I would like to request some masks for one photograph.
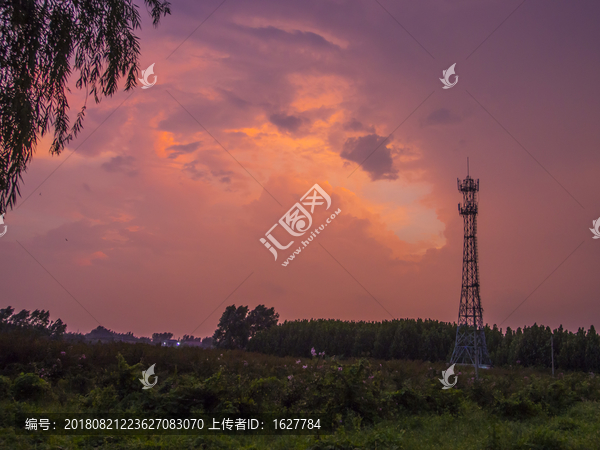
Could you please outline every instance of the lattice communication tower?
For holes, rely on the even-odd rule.
[[[464,234],[462,280],[462,284],[457,332],[455,346],[451,359],[451,363],[474,365],[481,368],[489,367],[491,363],[487,349],[485,338],[482,314],[483,310],[481,306],[478,261],[477,240],[476,236],[477,226],[479,179],[475,180],[469,176],[469,170],[467,176],[463,181],[457,179],[458,189],[463,195],[463,203],[458,205],[459,214],[463,216],[464,224]]]

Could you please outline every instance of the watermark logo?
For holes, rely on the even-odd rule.
[[[6,234],[7,230],[7,225],[4,224],[4,217],[5,213],[4,213],[0,215],[0,237],[4,236]]]
[[[596,219],[598,220],[593,220],[593,227],[595,228],[590,228],[590,231],[594,234],[593,239],[600,239],[600,229],[599,231],[600,225],[600,218]]]
[[[141,389],[149,389],[153,388],[156,384],[158,380],[158,377],[154,374],[154,370],[155,364],[151,365],[146,371],[142,371],[143,379],[139,379],[139,381],[145,386]],[[154,383],[152,384],[148,381],[151,376],[155,377]]]
[[[454,373],[454,368],[455,364],[452,364],[446,371],[442,371],[442,374],[443,378],[438,380],[445,386],[441,389],[449,389],[455,386],[457,382],[457,377]],[[450,383],[450,382],[449,378],[454,375],[455,378],[454,383]]]
[[[155,85],[157,81],[157,76],[155,75],[154,74],[153,69],[155,63],[151,64],[146,70],[142,70],[142,77],[144,78],[140,78],[139,81],[143,84],[142,89],[147,89]],[[148,80],[148,79],[151,75],[154,75],[154,79],[154,80],[151,84]]]
[[[309,232],[308,241],[302,241],[303,246],[295,250],[282,264],[284,267],[300,253],[302,249],[308,245],[324,228],[328,224],[341,212],[340,208],[336,211],[327,219],[326,223],[318,227],[311,231],[313,220],[312,216],[317,206],[324,206],[327,211],[331,206],[331,198],[318,184],[314,184],[292,208],[285,213],[281,219],[266,232],[266,238],[260,238],[260,241],[273,255],[276,262],[278,254],[276,249],[285,250],[295,243],[293,239],[286,245],[282,244],[273,234],[276,227],[281,226],[281,228],[294,238],[300,237]]]
[[[452,64],[447,70],[443,70],[443,78],[440,78],[440,80],[444,85],[443,89],[449,89],[456,85],[456,84],[458,80],[458,75],[456,75],[454,70],[456,63]],[[455,75],[455,79],[454,83],[450,83],[450,76]]]

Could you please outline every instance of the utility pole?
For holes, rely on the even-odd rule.
[[[476,335],[474,347],[475,353],[475,377],[477,381],[478,379],[478,374],[479,358],[478,347],[477,343],[478,339]]]
[[[552,368],[552,377],[554,377],[554,362],[553,341],[553,337],[551,334],[551,350]]]

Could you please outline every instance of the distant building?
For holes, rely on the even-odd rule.
[[[184,346],[204,348],[212,348],[213,337],[197,338],[190,336],[184,336],[184,340],[171,339],[173,333],[154,333],[152,339],[145,337],[136,338],[132,332],[124,333],[117,333],[102,326],[99,326],[86,335],[81,335],[72,334],[72,340],[83,339],[90,343],[108,343],[112,342],[141,343],[158,345],[159,344],[163,347],[180,347]]]
[[[114,332],[111,331],[99,325],[98,327],[87,334],[85,336],[86,341],[93,343],[105,343],[114,341]]]
[[[98,327],[82,337],[88,342],[93,343],[125,342],[134,344],[138,342],[143,343],[151,343],[150,339],[145,337],[139,338],[135,337],[132,332],[126,333],[116,333],[99,325]]]
[[[162,347],[176,347],[180,346],[181,343],[177,340],[173,339],[168,339],[170,340],[163,340],[161,344]]]
[[[204,347],[203,343],[200,341],[195,340],[193,341],[183,341],[182,344],[183,346],[196,347]]]
[[[202,339],[200,338],[196,338],[189,340],[181,341],[181,344],[185,346],[204,348],[206,349],[213,348],[213,341],[212,337],[206,337]]]

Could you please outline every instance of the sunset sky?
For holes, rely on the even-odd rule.
[[[22,198],[4,218],[9,231],[0,239],[0,307],[50,310],[52,319],[61,318],[71,331],[88,332],[99,324],[119,332],[212,335],[224,308],[230,304],[274,307],[282,320],[320,318],[378,321],[396,318],[428,318],[452,322],[457,321],[461,282],[463,230],[456,179],[466,177],[468,156],[471,176],[480,179],[478,234],[481,292],[485,323],[514,327],[536,323],[573,330],[600,324],[600,242],[589,229],[600,214],[600,4],[593,2],[500,1],[416,2],[319,0],[298,2],[257,0],[253,1],[173,1],[171,13],[154,29],[142,5],[141,70],[154,63],[155,86],[116,94],[96,105],[90,97],[83,132],[59,157],[49,155],[50,139],[42,139],[21,187]],[[274,257],[258,240],[316,183],[332,197],[330,211],[315,210],[313,228],[339,207],[341,214],[285,268],[281,264],[296,245]],[[454,63],[458,82],[452,89],[443,89],[442,72]],[[69,103],[75,115],[86,94],[73,88]],[[381,144],[363,166],[358,165]]]

